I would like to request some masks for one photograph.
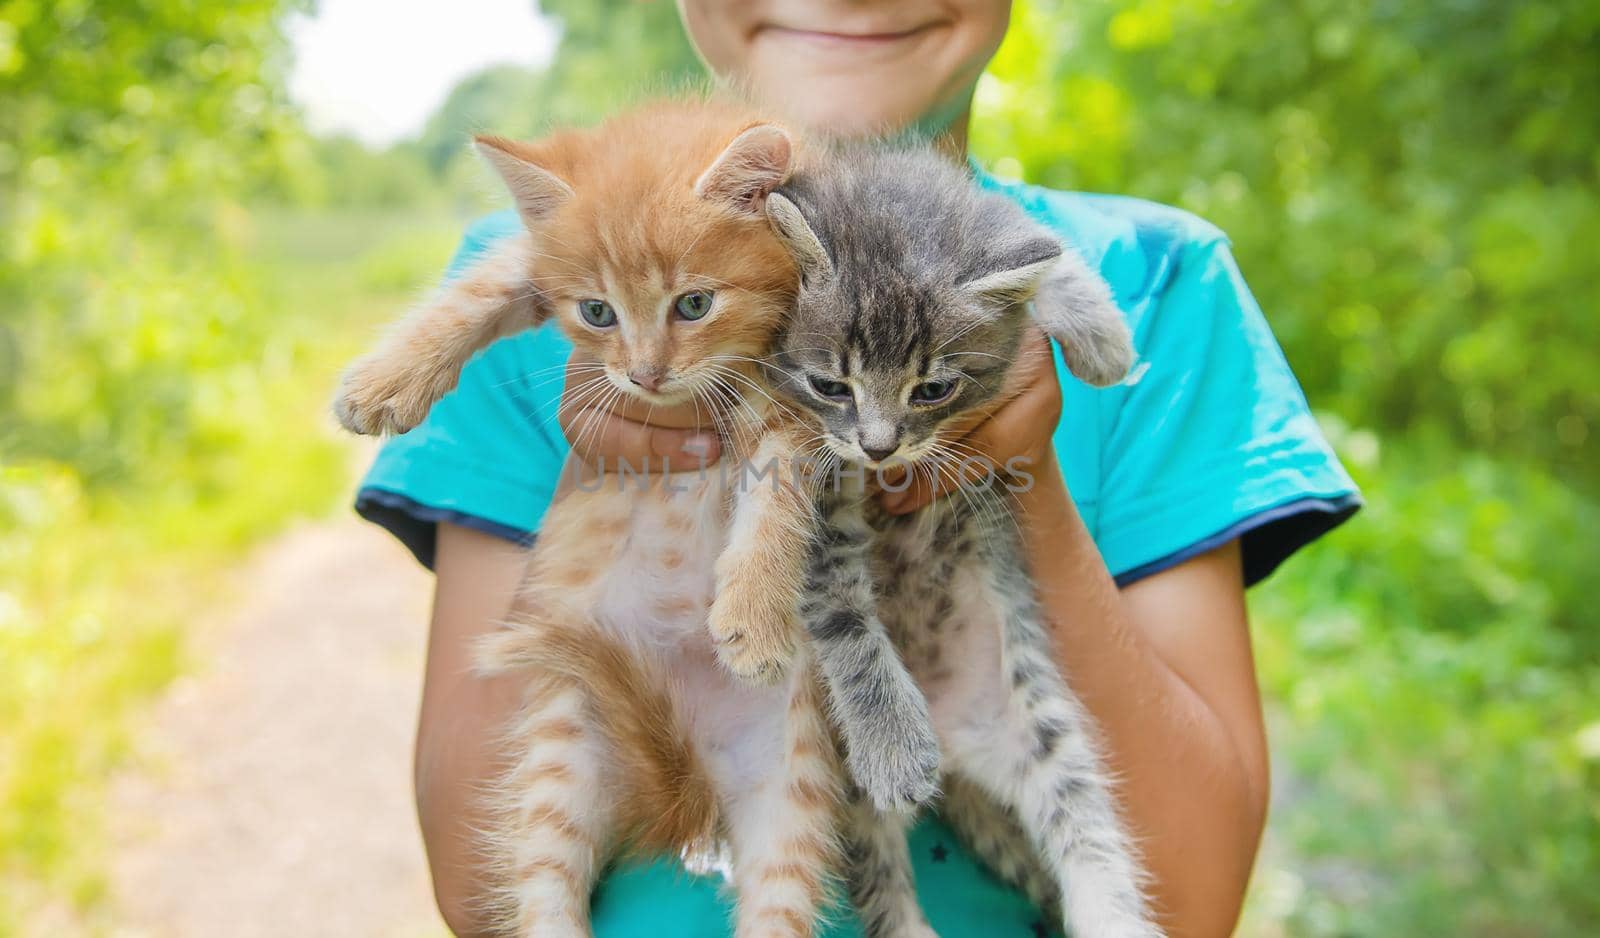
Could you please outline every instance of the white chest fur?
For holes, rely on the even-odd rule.
[[[633,650],[675,685],[672,695],[679,714],[711,772],[728,791],[752,784],[764,766],[770,765],[782,741],[787,693],[782,687],[751,687],[737,681],[717,663],[706,617],[715,594],[714,565],[728,539],[729,511],[725,491],[714,472],[702,476],[694,472],[652,479],[647,487],[635,479],[622,484],[640,486],[626,493],[628,512],[616,558],[603,572],[589,593],[595,623],[613,639]]]

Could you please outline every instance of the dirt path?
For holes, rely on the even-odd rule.
[[[432,905],[410,794],[410,746],[420,675],[429,579],[392,537],[350,518],[302,526],[271,542],[244,569],[234,607],[193,632],[196,666],[150,712],[139,742],[141,764],[112,787],[111,905],[118,936],[265,938],[269,936],[373,936],[416,938],[445,934]]]

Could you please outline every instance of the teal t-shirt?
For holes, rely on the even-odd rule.
[[[980,185],[1016,200],[1032,217],[1054,230],[1106,278],[1132,329],[1138,362],[1119,386],[1096,390],[1072,378],[1056,353],[1065,406],[1054,440],[1068,488],[1112,575],[1123,586],[1234,539],[1240,540],[1247,586],[1263,578],[1290,554],[1347,518],[1361,504],[1355,486],[1321,434],[1287,362],[1218,229],[1180,210],[1126,197],[1072,193],[1000,181],[979,172]],[[439,402],[421,426],[384,444],[356,499],[359,512],[393,532],[431,567],[437,522],[444,520],[529,543],[550,503],[568,447],[555,418],[562,383],[549,377],[571,348],[553,326],[496,341],[465,368],[458,387]],[[928,818],[911,832],[919,895],[932,927],[945,937],[1043,934],[1046,927],[1026,900],[981,869],[937,818]],[[598,938],[726,936],[730,902],[719,882],[683,873],[674,862],[622,865],[605,876],[594,897],[594,927]],[[449,269],[454,275],[521,224],[509,210],[473,224]],[[860,934],[859,925],[841,908],[824,934],[830,938]]]

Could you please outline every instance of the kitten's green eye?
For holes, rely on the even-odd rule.
[[[957,385],[956,380],[932,380],[918,385],[912,389],[910,396],[912,402],[922,404],[934,404],[944,401],[952,395]]]
[[[598,328],[608,328],[616,324],[616,313],[609,303],[598,299],[583,299],[578,302],[578,308],[581,316],[589,324]]]
[[[852,392],[848,384],[814,375],[809,377],[810,386],[820,396],[834,400],[849,400],[852,396]]]
[[[675,302],[674,307],[679,316],[686,320],[692,321],[701,319],[711,310],[713,295],[710,291],[693,291],[679,296]]]

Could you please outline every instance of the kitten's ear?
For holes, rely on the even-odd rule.
[[[809,281],[825,281],[833,276],[833,267],[827,251],[795,203],[782,194],[774,192],[766,200],[767,216],[775,232],[787,247],[803,279]]]
[[[1135,353],[1126,319],[1112,297],[1108,283],[1073,251],[1067,250],[1039,283],[1032,304],[1033,316],[1042,329],[1060,344],[1069,370],[1081,380],[1098,388],[1122,381],[1133,365]]]
[[[759,214],[768,195],[786,180],[791,169],[793,147],[788,132],[773,124],[757,124],[741,132],[717,157],[695,182],[694,192],[702,198],[724,202],[750,214]]]
[[[500,174],[513,196],[518,210],[527,226],[533,228],[574,194],[572,188],[555,174],[535,163],[527,145],[492,135],[479,135],[474,138],[475,148],[485,161]]]
[[[1006,248],[1003,253],[985,266],[985,270],[960,286],[971,295],[984,303],[1002,307],[1008,307],[1026,301],[1034,295],[1042,279],[1062,254],[1062,246],[1054,238],[1035,237]]]

